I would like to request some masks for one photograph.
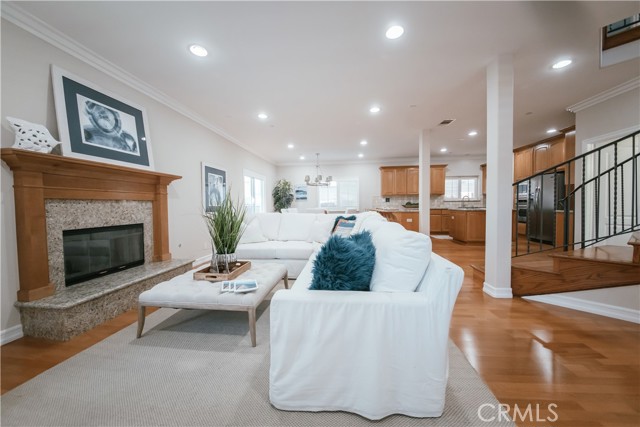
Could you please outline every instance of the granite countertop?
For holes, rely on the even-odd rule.
[[[389,213],[398,212],[419,212],[419,209],[415,208],[416,209],[411,209],[402,207],[399,207],[395,208],[374,208],[371,210],[384,213],[385,212],[391,212]]]
[[[448,210],[463,211],[486,211],[486,208],[482,207],[467,207],[461,208],[463,207],[459,207],[455,208],[448,208]]]

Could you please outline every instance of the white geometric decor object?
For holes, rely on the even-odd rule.
[[[53,138],[46,127],[23,120],[11,117],[6,118],[11,125],[15,133],[15,140],[12,148],[22,149],[37,152],[50,153],[62,143]],[[60,147],[56,151],[61,154]]]

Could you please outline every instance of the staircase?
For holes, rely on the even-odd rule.
[[[640,232],[635,232],[630,239],[627,247],[608,245],[564,251],[543,252],[513,259],[511,272],[512,290],[514,296],[524,296],[606,288],[618,286],[640,284]]]
[[[526,225],[524,234],[519,234],[518,227],[514,226],[514,238],[512,254],[511,283],[513,296],[524,296],[597,289],[640,284],[640,177],[638,161],[640,156],[640,131],[602,146],[522,180],[514,183],[514,209],[526,207],[526,215],[520,225]],[[484,266],[473,266],[475,280],[484,281]],[[604,240],[613,238],[622,243],[630,235],[626,246],[602,245]],[[528,188],[525,201],[517,191],[523,187]],[[544,202],[551,206],[542,213]]]
[[[640,154],[640,132],[636,132],[602,146],[513,184],[515,189],[521,188],[523,183],[530,190],[527,198],[526,231],[524,239],[516,235],[512,263],[512,291],[514,295],[522,296],[595,289],[640,284],[640,240],[639,199],[640,179],[638,171],[638,161]],[[627,246],[597,245],[607,239],[632,233]],[[514,205],[518,206],[517,190]]]

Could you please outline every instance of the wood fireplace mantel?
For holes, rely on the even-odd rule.
[[[32,301],[54,294],[54,286],[49,280],[45,203],[45,199],[104,200],[126,200],[151,201],[153,210],[153,261],[162,261],[172,259],[169,251],[167,186],[173,181],[182,178],[179,176],[54,155],[9,148],[2,148],[0,152],[0,157],[13,170],[19,272],[20,280],[19,301]]]

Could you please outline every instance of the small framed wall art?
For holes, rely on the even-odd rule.
[[[212,166],[202,162],[202,178],[203,200],[203,208],[204,212],[212,212],[216,210],[226,196],[226,171]]]
[[[56,114],[60,138],[63,145],[63,154],[67,156],[131,167],[153,170],[153,159],[147,124],[146,112],[144,108],[106,91],[57,67],[52,65],[52,74]]]

